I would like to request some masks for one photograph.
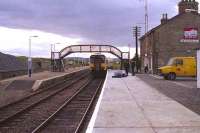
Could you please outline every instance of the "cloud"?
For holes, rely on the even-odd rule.
[[[61,0],[57,1],[53,0],[12,0],[0,1],[0,7],[1,18],[0,25],[13,28],[36,29],[43,31],[50,32],[63,35],[69,37],[80,37],[85,38],[86,41],[111,41],[118,42],[120,45],[130,43],[132,42],[131,34],[131,29],[133,25],[139,23],[143,22],[144,18],[144,3],[137,0],[133,1],[133,0],[92,0]],[[150,21],[153,25],[158,24],[160,15],[164,12],[170,11],[169,14],[173,14],[174,8],[178,0],[170,0],[166,1],[154,0],[149,1]]]
[[[55,44],[59,42],[61,43],[59,44],[57,44],[56,47],[56,51],[58,51],[64,47],[71,45],[77,44],[78,42],[82,41],[81,38],[70,38],[55,34],[36,30],[23,30],[0,27],[0,37],[1,35],[0,42],[0,46],[1,44],[0,50],[4,52],[9,54],[20,55],[28,56],[29,41],[29,37],[32,36],[36,35],[39,37],[35,38],[31,38],[32,50],[32,55],[35,56],[49,57],[50,49],[50,44]]]
[[[31,34],[32,30],[39,31],[43,31],[48,37],[47,33],[50,33],[54,35],[59,35],[73,40],[75,38],[75,42],[84,43],[111,43],[117,46],[123,47],[129,44],[133,44],[134,42],[132,34],[132,28],[140,23],[144,23],[144,0],[0,0],[0,26],[4,27],[8,27],[10,29],[18,29],[23,30],[18,32],[30,31]],[[162,13],[168,13],[170,17],[172,17],[177,14],[177,5],[180,0],[149,0],[149,21],[150,29],[160,24],[160,20]],[[20,44],[17,40],[16,47]],[[144,27],[144,25],[142,24],[139,26]],[[20,45],[21,48],[26,46],[22,45],[24,46]],[[22,42],[22,44],[26,42]]]

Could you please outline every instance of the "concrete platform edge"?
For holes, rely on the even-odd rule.
[[[69,73],[65,73],[65,74],[49,78],[41,80],[36,80],[32,88],[33,91],[37,91],[36,90],[44,88],[49,86],[50,85],[54,85],[54,84],[58,82],[56,81],[60,81],[60,82],[64,80],[66,77],[78,72],[83,71],[88,69],[80,69],[82,70],[73,71]]]

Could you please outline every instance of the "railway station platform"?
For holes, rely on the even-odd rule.
[[[0,83],[7,82],[7,81],[20,80],[41,80],[54,77],[57,76],[61,76],[67,74],[65,73],[73,72],[84,69],[86,69],[89,67],[78,67],[76,68],[72,68],[68,69],[64,72],[55,72],[45,71],[36,73],[32,73],[31,79],[30,77],[29,79],[28,75],[17,76],[15,77],[2,80],[0,80]]]
[[[56,83],[57,81],[58,80],[68,74],[88,69],[88,67],[76,67],[78,68],[69,69],[64,72],[54,72],[46,71],[37,73],[33,73],[31,78],[30,78],[26,75],[10,78],[3,80],[0,81],[0,107],[18,100],[32,93],[38,89],[40,89],[40,86],[45,86],[47,87]],[[44,85],[43,84],[43,83],[47,83]]]
[[[115,71],[109,70],[103,89],[90,122],[86,133],[200,133],[200,116],[187,108],[181,104],[160,92],[154,88],[150,86],[142,80],[136,76],[130,76],[123,78],[112,78]]]

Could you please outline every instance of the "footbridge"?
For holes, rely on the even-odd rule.
[[[121,69],[124,60],[129,60],[130,56],[130,53],[128,52],[122,52],[121,50],[114,46],[110,45],[99,45],[89,44],[86,44],[82,45],[74,45],[68,46],[63,49],[59,52],[52,52],[51,55],[51,59],[53,71],[59,70],[57,71],[63,71],[65,67],[63,61],[65,57],[73,53],[108,53],[112,54],[117,57],[121,60]]]

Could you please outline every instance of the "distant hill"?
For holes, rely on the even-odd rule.
[[[49,61],[50,63],[50,59],[46,58],[34,57],[32,57],[32,61],[35,62],[40,62],[38,61],[42,62]],[[20,61],[26,64],[27,64],[27,60],[29,59],[25,56],[17,56],[16,58]]]
[[[13,71],[20,70],[24,70],[28,69],[26,68],[26,64],[23,62],[17,59],[15,56],[6,54],[0,52],[0,71]]]

